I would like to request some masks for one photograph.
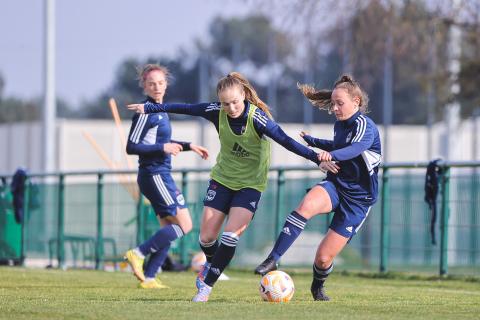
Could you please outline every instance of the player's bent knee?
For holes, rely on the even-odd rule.
[[[215,241],[217,239],[212,237],[204,238],[201,237],[199,238],[201,243],[211,243]]]
[[[333,261],[334,257],[330,255],[319,255],[316,257],[315,264],[320,268],[325,269],[331,266],[331,265]]]
[[[204,234],[201,233],[199,237],[199,240],[203,243],[211,243],[217,240],[218,235]]]
[[[303,217],[307,219],[309,219],[314,216],[322,212],[319,211],[316,205],[308,203],[301,203],[296,209],[295,211],[301,215]]]

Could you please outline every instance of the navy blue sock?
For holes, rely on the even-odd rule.
[[[204,253],[206,257],[207,262],[210,263],[212,262],[213,257],[215,254],[219,245],[218,240],[214,240],[213,242],[208,243],[204,243],[200,240],[200,236],[199,238],[199,243],[200,247]]]
[[[237,244],[239,239],[238,235],[232,232],[223,232],[221,238],[221,242],[213,258],[211,266],[206,277],[204,281],[208,286],[213,286],[218,279],[221,274],[228,265],[232,259],[234,255]]]
[[[293,212],[287,217],[282,230],[276,241],[275,245],[270,254],[269,257],[273,257],[277,262],[293,243],[304,229],[308,220],[295,211],[291,211]]]
[[[326,280],[328,276],[333,270],[333,263],[327,268],[326,269],[322,269],[315,265],[315,262],[313,265],[313,281],[318,283],[319,286],[323,286],[323,285]]]
[[[169,224],[159,230],[151,237],[143,243],[138,247],[142,254],[147,255],[158,251],[167,246],[170,246],[171,242],[184,235],[183,231],[178,224]]]
[[[144,273],[146,278],[155,278],[156,275],[163,264],[167,256],[170,246],[170,245],[167,246],[150,255],[149,259],[145,268],[145,273]]]

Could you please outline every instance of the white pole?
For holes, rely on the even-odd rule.
[[[275,67],[277,62],[277,45],[276,41],[275,32],[272,31],[271,35],[268,42],[268,53],[269,75],[270,79],[269,84],[267,88],[267,98],[268,104],[272,109],[272,114],[276,116],[278,108],[277,101],[277,75],[275,71]],[[274,113],[273,110],[277,110]]]
[[[56,116],[55,85],[55,0],[45,0],[45,42],[44,79],[44,99],[43,122],[43,132],[44,154],[43,168],[45,172],[50,172],[55,170],[55,154],[56,146],[55,123]]]
[[[449,32],[449,42],[448,46],[449,58],[448,68],[450,73],[450,92],[452,96],[457,95],[460,90],[460,86],[458,82],[458,76],[460,69],[461,41],[461,30],[456,24],[451,24]],[[460,103],[456,99],[447,104],[445,114],[448,118],[446,119],[447,125],[447,149],[446,156],[449,161],[457,160],[458,156],[459,146],[458,140],[459,136],[460,112]]]
[[[304,83],[307,84],[312,85],[314,80],[313,69],[312,57],[313,53],[312,52],[313,48],[312,41],[311,37],[312,37],[311,33],[308,31],[306,38],[307,42],[307,50],[305,54]],[[303,122],[307,132],[310,132],[313,116],[313,107],[307,99],[303,99]]]
[[[342,61],[342,65],[343,73],[352,74],[353,70],[351,63],[351,58],[350,45],[352,41],[352,27],[350,26],[350,22],[348,19],[344,19],[343,22],[342,49],[343,47]]]
[[[433,77],[436,76],[437,62],[437,51],[436,34],[437,30],[436,23],[435,19],[432,19],[432,30],[431,41],[429,49],[431,58],[429,65],[430,78],[428,86],[427,105],[428,110],[427,113],[427,160],[430,161],[433,159],[433,127],[435,123],[436,95],[436,91],[435,82]]]
[[[460,91],[460,85],[458,80],[460,69],[460,65],[462,38],[462,32],[460,28],[456,23],[456,18],[450,26],[448,35],[449,41],[447,49],[448,59],[448,68],[450,79],[450,93],[454,98]],[[460,132],[460,103],[455,97],[451,102],[446,105],[446,111],[444,114],[448,117],[446,120],[446,127],[447,131],[445,132],[447,144],[446,157],[448,161],[458,160],[461,151],[459,142]],[[457,262],[458,247],[457,244],[457,235],[459,231],[457,226],[458,222],[458,215],[459,207],[454,203],[450,203],[450,214],[448,222],[448,263],[454,266]],[[450,192],[453,196],[460,193],[458,179],[452,179],[450,185]],[[452,6],[453,11],[460,6],[460,0],[454,0]],[[454,176],[454,170],[451,170],[451,176]]]
[[[388,142],[389,138],[390,127],[392,123],[393,113],[393,64],[392,60],[393,50],[393,36],[390,30],[385,41],[385,45],[383,77],[383,127],[384,131],[383,138],[383,150],[382,154],[384,162],[389,162]]]
[[[198,98],[200,102],[207,102],[210,100],[209,95],[209,81],[210,83],[209,74],[209,67],[210,59],[208,55],[202,50],[199,56],[199,80],[198,84],[199,96]],[[202,117],[198,117],[199,132],[200,138],[199,142],[201,146],[207,146],[206,127],[208,124],[206,120]],[[200,157],[196,157],[198,167],[205,167],[207,163],[200,158]]]

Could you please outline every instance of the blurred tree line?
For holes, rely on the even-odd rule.
[[[239,18],[215,18],[209,26],[209,42],[197,40],[193,50],[180,49],[174,57],[154,56],[143,59],[129,58],[119,65],[110,88],[76,109],[60,100],[57,105],[57,117],[76,118],[112,118],[106,101],[113,96],[119,106],[144,99],[138,83],[136,68],[147,63],[159,63],[168,67],[173,75],[165,98],[165,102],[185,102],[216,101],[215,87],[218,79],[233,70],[242,72],[253,83],[261,98],[271,106],[275,119],[280,122],[331,122],[334,118],[324,113],[313,111],[296,88],[297,82],[307,82],[328,89],[343,72],[352,73],[370,95],[370,115],[377,123],[381,123],[384,110],[386,67],[390,62],[392,83],[391,93],[393,102],[392,119],[394,124],[426,124],[428,116],[434,122],[442,120],[444,106],[454,99],[460,102],[462,117],[469,117],[480,104],[480,96],[477,89],[480,79],[480,0],[440,1],[348,0],[279,1],[259,1],[255,14]],[[0,75],[0,122],[35,120],[41,118],[41,100],[26,101],[2,95],[3,80]],[[449,67],[449,29],[455,23],[461,30],[460,71],[453,75]],[[459,84],[461,90],[451,93],[452,81]],[[121,116],[125,119],[132,115],[120,107]],[[172,116],[178,120],[186,117]]]

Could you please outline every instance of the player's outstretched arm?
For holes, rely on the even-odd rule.
[[[182,114],[202,117],[212,122],[214,119],[218,119],[218,115],[220,108],[220,104],[216,103],[200,103],[196,104],[176,103],[153,103],[149,101],[143,104],[128,104],[127,109],[134,111],[138,113],[143,113],[147,114],[164,112],[169,113]]]
[[[328,151],[332,151],[333,149],[333,142],[332,140],[320,139],[314,137],[310,135],[306,132],[305,131],[301,131],[300,136],[307,144],[309,146],[316,147],[323,150]]]

